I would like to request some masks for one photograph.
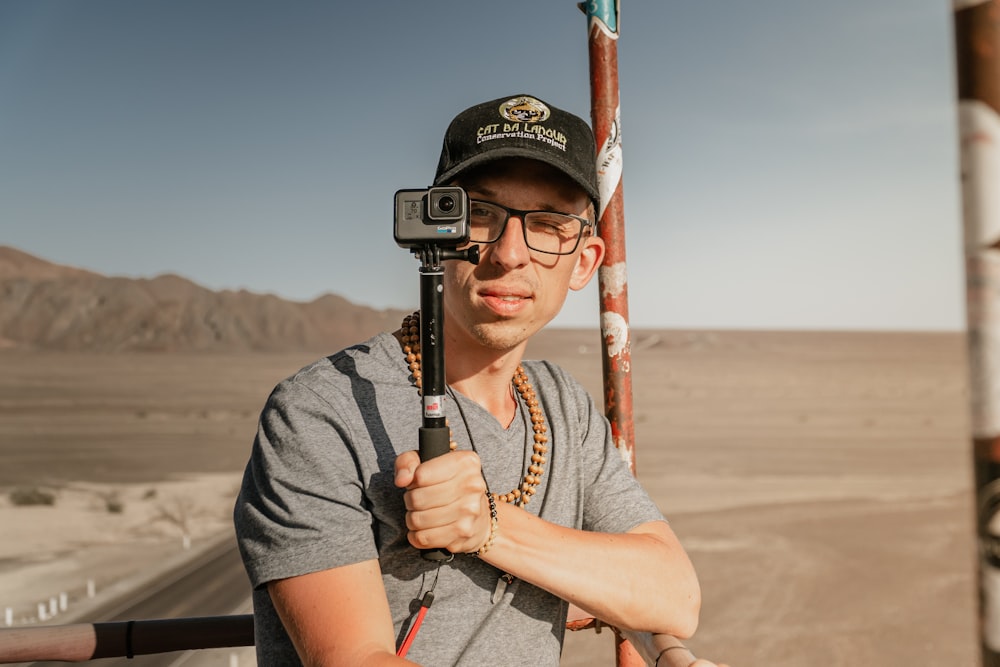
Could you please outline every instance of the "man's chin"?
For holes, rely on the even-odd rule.
[[[472,326],[472,333],[476,340],[484,347],[501,352],[507,352],[525,343],[540,328],[513,320],[500,320],[487,323],[479,323]]]

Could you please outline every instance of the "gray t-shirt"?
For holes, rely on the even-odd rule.
[[[501,572],[484,561],[462,554],[440,567],[424,558],[407,542],[403,491],[394,486],[394,460],[399,453],[417,448],[417,434],[422,422],[421,399],[410,378],[398,341],[386,333],[308,366],[275,387],[263,411],[234,515],[240,549],[254,590],[255,636],[261,665],[294,665],[300,663],[267,594],[266,582],[378,558],[398,641],[402,640],[423,594],[435,580],[434,601],[406,658],[423,665],[558,664],[568,604],[541,589],[515,579],[497,600],[493,600]],[[612,443],[608,423],[579,384],[560,368],[546,362],[523,363],[540,401],[549,430],[550,448],[539,488],[526,510],[558,525],[600,532],[624,532],[644,522],[663,519],[658,509],[632,476]],[[532,454],[532,431],[525,407],[505,430],[490,413],[462,395],[451,395],[444,406],[458,449],[473,449],[479,454],[490,491],[503,494],[519,486]]]

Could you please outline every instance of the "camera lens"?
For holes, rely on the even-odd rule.
[[[454,209],[456,205],[455,199],[450,195],[443,195],[437,202],[437,208],[444,213],[451,213]]]
[[[457,187],[438,187],[429,189],[426,201],[427,208],[426,213],[427,222],[440,223],[452,223],[464,219],[466,214],[465,195],[464,191]]]

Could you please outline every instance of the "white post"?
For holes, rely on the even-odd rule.
[[[87,597],[91,598],[95,597],[96,593],[96,588],[95,583],[93,579],[87,579]]]
[[[49,600],[49,615],[53,617],[58,614],[58,602],[56,597],[51,597]]]
[[[184,534],[183,537],[183,549],[188,551],[191,547],[191,538],[188,534]]]
[[[39,602],[37,608],[38,614],[38,621],[45,621],[49,618],[46,610],[46,606],[44,602]]]
[[[229,667],[239,667],[239,657],[237,653],[229,653]]]
[[[68,594],[65,592],[61,592],[59,595],[59,602],[58,604],[60,613],[67,611],[68,605]]]
[[[5,607],[5,624],[8,628],[13,625],[13,609],[10,607]]]

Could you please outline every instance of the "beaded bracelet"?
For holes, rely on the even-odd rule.
[[[476,551],[469,554],[477,557],[481,557],[493,546],[495,539],[498,526],[498,517],[495,497],[487,490],[486,495],[488,500],[490,513],[490,527],[488,537],[482,546]]]

